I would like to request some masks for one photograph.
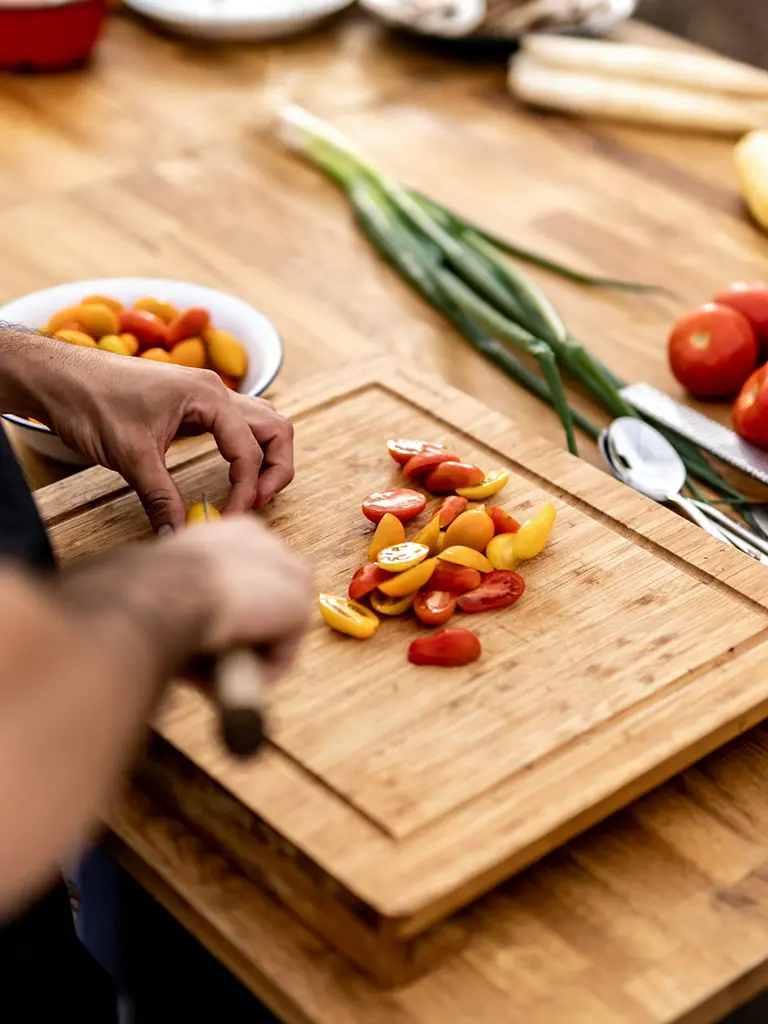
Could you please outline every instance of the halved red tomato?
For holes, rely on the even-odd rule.
[[[390,455],[396,462],[402,465],[406,464],[412,456],[420,454],[431,453],[445,452],[446,448],[441,444],[419,440],[409,439],[399,439],[387,441],[387,448]]]
[[[481,656],[481,644],[479,639],[472,631],[462,628],[451,628],[431,636],[414,640],[409,647],[408,657],[411,663],[421,666],[458,667],[472,663]]]
[[[413,480],[426,475],[438,467],[441,463],[449,461],[455,461],[458,456],[445,452],[427,452],[415,455],[410,458],[403,468],[403,473],[406,479]]]
[[[521,597],[525,589],[525,582],[519,574],[506,570],[497,570],[486,575],[478,588],[460,597],[458,603],[461,610],[467,613],[475,613],[493,609],[498,609],[512,605]]]
[[[378,523],[386,513],[390,513],[402,522],[408,521],[421,513],[426,505],[426,497],[421,493],[408,489],[395,489],[388,491],[374,493],[365,498],[362,504],[362,510],[365,517],[374,523]]]
[[[356,571],[349,586],[348,595],[351,600],[357,601],[373,591],[382,583],[391,578],[392,574],[378,566],[375,562],[366,564]]]
[[[418,593],[413,604],[415,614],[424,625],[431,626],[443,625],[451,618],[457,608],[457,598],[455,594],[448,591],[430,590]]]
[[[456,461],[447,461],[442,463],[430,473],[426,480],[426,486],[431,492],[440,493],[456,490],[461,487],[469,487],[479,484],[485,477],[483,470],[476,466]]]
[[[438,507],[437,512],[440,518],[440,526],[444,529],[466,509],[468,504],[468,499],[457,495],[452,495],[443,499]]]
[[[496,534],[512,534],[517,533],[520,528],[520,523],[513,517],[503,509],[499,507],[492,507],[485,510],[494,523]]]
[[[463,594],[474,590],[479,587],[482,581],[482,575],[478,570],[456,564],[443,561],[439,559],[436,567],[429,581],[431,588],[441,591],[448,591],[455,594]]]

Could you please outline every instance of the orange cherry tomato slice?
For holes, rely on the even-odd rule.
[[[451,592],[455,594],[462,594],[473,590],[480,586],[482,579],[482,575],[478,570],[457,564],[438,560],[438,564],[430,580],[430,586],[436,590]]]
[[[515,603],[522,595],[525,589],[525,583],[522,577],[515,572],[503,570],[498,570],[488,574],[477,589],[467,594],[462,595],[458,600],[458,604],[461,610],[466,613],[475,613],[507,607]]]
[[[349,586],[348,595],[351,600],[358,601],[376,589],[382,583],[391,578],[391,573],[383,569],[375,563],[368,563],[356,571]]]
[[[428,475],[440,465],[445,462],[453,461],[457,461],[457,456],[446,452],[431,452],[414,455],[404,466],[403,471],[404,477],[408,480],[416,480],[420,477]]]
[[[408,611],[412,605],[414,600],[414,595],[410,594],[400,597],[390,597],[382,593],[374,591],[370,598],[373,609],[377,612],[386,616],[393,617],[401,615]]]
[[[394,516],[390,513],[386,513],[378,523],[369,546],[368,555],[369,561],[375,561],[380,551],[386,548],[400,544],[405,541],[405,532],[403,524]]]
[[[390,455],[398,464],[404,465],[415,455],[421,454],[445,452],[447,448],[440,444],[421,440],[407,439],[400,439],[387,441],[387,448]]]
[[[390,597],[402,597],[420,590],[430,579],[437,565],[437,558],[431,558],[403,572],[397,574],[379,586],[380,591]]]
[[[415,542],[425,545],[429,550],[429,554],[433,556],[438,554],[442,548],[439,516],[436,513],[429,522],[419,533],[415,539]]]
[[[476,466],[456,461],[447,461],[440,464],[429,475],[426,479],[425,487],[434,493],[441,493],[454,491],[460,488],[470,488],[478,485],[486,478],[483,470]]]
[[[365,498],[362,504],[363,515],[377,525],[386,514],[390,513],[402,522],[406,522],[420,514],[426,506],[426,497],[419,492],[407,489],[396,489],[392,490],[374,493]]]
[[[495,534],[495,528],[492,520],[484,509],[473,509],[462,513],[450,524],[445,535],[445,546],[465,546],[484,552],[488,544]]]
[[[475,569],[483,573],[489,573],[493,571],[493,567],[491,563],[484,554],[472,548],[465,546],[451,546],[445,548],[441,553],[440,558],[442,560]]]
[[[503,509],[499,507],[491,507],[486,510],[494,525],[496,534],[512,534],[517,533],[520,528],[520,523],[513,517]]]
[[[439,515],[441,528],[446,528],[463,512],[467,509],[468,503],[468,499],[454,494],[443,499],[438,507],[437,514]]]
[[[430,626],[444,625],[453,615],[457,606],[457,598],[455,594],[448,591],[431,590],[417,593],[413,604],[414,612],[419,620],[425,625]]]
[[[472,631],[462,628],[451,628],[431,636],[414,640],[410,645],[408,654],[409,660],[413,665],[424,666],[458,667],[467,665],[477,660],[481,653],[481,644],[479,639]]]

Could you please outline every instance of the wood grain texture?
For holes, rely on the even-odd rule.
[[[181,687],[171,694],[155,726],[165,742],[143,769],[142,782],[226,850],[232,858],[382,982],[400,982],[454,944],[442,933],[422,942],[421,933],[550,849],[765,716],[768,698],[764,675],[768,582],[764,568],[675,516],[450,387],[381,363],[329,374],[286,402],[296,427],[297,482],[266,513],[271,526],[314,565],[319,589],[344,593],[354,570],[363,562],[372,530],[358,508],[364,494],[396,485],[401,477],[384,450],[387,435],[433,438],[475,463],[511,469],[504,505],[519,518],[551,499],[559,510],[554,538],[546,553],[523,568],[529,588],[512,611],[471,619],[485,647],[482,661],[453,672],[418,669],[406,661],[407,644],[417,632],[410,617],[385,623],[365,646],[329,631],[319,619],[272,704],[274,751],[256,765],[233,761],[221,747],[210,706],[196,691]],[[136,499],[119,479],[97,471],[37,492],[61,561],[141,538],[148,530]],[[213,447],[198,442],[173,472],[188,501],[203,492],[215,500],[227,492],[227,466]]]
[[[112,18],[92,69],[65,76],[3,79],[0,110],[5,143],[0,178],[0,298],[103,271],[180,276],[235,291],[273,317],[287,344],[287,360],[273,397],[312,373],[388,354],[433,371],[561,445],[556,419],[476,356],[370,253],[333,188],[275,145],[267,128],[276,104],[291,98],[334,120],[396,173],[498,231],[590,269],[672,284],[678,298],[643,300],[597,295],[536,274],[577,335],[621,374],[678,393],[665,365],[664,340],[671,316],[706,299],[730,279],[766,276],[766,242],[744,219],[727,143],[542,117],[515,109],[505,90],[503,57],[477,60],[392,37],[371,22],[353,15],[322,33],[280,46],[204,48],[153,35],[125,17]],[[470,916],[471,943],[463,956],[395,997],[378,995],[177,824],[158,817],[138,795],[116,821],[133,870],[209,945],[287,1020],[420,1022],[575,1021],[709,1024],[765,983],[768,958],[768,847],[765,816],[766,738],[760,729],[484,900]],[[27,457],[25,465],[35,483],[47,482],[62,470]],[[639,41],[660,41],[652,31],[635,25],[626,33]],[[127,492],[123,513],[141,517]],[[595,414],[578,393],[573,401]]]

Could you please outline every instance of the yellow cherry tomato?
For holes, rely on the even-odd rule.
[[[455,545],[444,549],[440,556],[442,560],[472,568],[484,573],[493,571],[493,565],[482,553],[472,548],[465,546]]]
[[[429,550],[429,555],[433,556],[439,553],[441,540],[440,521],[439,515],[435,515],[425,527],[420,532],[415,539],[416,542],[425,545]]]
[[[462,546],[472,548],[483,553],[495,532],[495,527],[493,521],[484,509],[474,509],[462,513],[448,526],[445,536],[445,547]]]
[[[424,561],[430,553],[426,545],[414,542],[405,542],[383,549],[377,556],[376,561],[380,568],[390,572],[403,573]]]
[[[364,606],[348,598],[322,593],[319,597],[319,606],[322,618],[333,629],[344,634],[360,639],[370,638],[376,631],[379,625],[379,620],[374,613]]]
[[[407,595],[412,595],[427,583],[432,575],[437,565],[437,557],[422,562],[404,572],[399,573],[390,579],[379,585],[379,590],[386,595],[392,597],[403,597]]]
[[[490,541],[486,549],[486,556],[494,569],[514,571],[517,567],[519,559],[515,551],[515,534],[499,534]]]
[[[397,616],[402,614],[409,610],[413,603],[415,595],[412,592],[402,597],[390,597],[375,590],[370,596],[371,604],[374,610],[385,616]]]
[[[507,483],[509,479],[509,471],[502,469],[498,469],[488,472],[480,484],[471,487],[457,488],[456,493],[461,496],[473,501],[487,498],[499,492]]]
[[[380,551],[386,548],[401,544],[405,541],[405,530],[402,522],[391,513],[386,513],[379,522],[373,535],[368,552],[369,561],[375,561]]]
[[[189,509],[186,516],[186,524],[191,525],[208,521],[222,518],[220,513],[216,508],[209,504],[208,507],[208,519],[206,519],[205,507],[203,502],[199,502],[192,505]]]
[[[522,559],[530,559],[539,554],[545,547],[555,522],[557,513],[553,505],[549,502],[535,515],[522,524],[518,533],[514,535],[516,555]]]

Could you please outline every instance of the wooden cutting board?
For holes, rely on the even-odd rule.
[[[273,694],[272,746],[256,764],[234,763],[218,745],[215,714],[202,696],[183,684],[173,690],[155,723],[156,737],[139,772],[144,783],[294,911],[382,983],[397,983],[425,969],[461,941],[461,924],[443,922],[481,893],[768,714],[765,631],[768,614],[768,573],[765,568],[542,439],[522,434],[510,420],[440,382],[406,374],[385,361],[328,375],[294,393],[282,406],[296,424],[297,479],[267,513],[272,526],[315,565],[318,589],[345,593],[350,575],[364,560],[371,528],[360,513],[360,499],[401,479],[384,446],[390,435],[435,439],[485,467],[508,466],[514,475],[497,501],[522,519],[549,499],[559,509],[555,532],[546,553],[523,567],[528,590],[514,608],[470,619],[483,642],[483,657],[472,666],[450,671],[409,666],[406,646],[420,631],[413,619],[385,621],[372,641],[358,642],[333,633],[317,620],[294,671]],[[114,473],[92,470],[36,493],[60,557],[66,561],[149,535],[137,498]],[[228,469],[207,438],[175,446],[169,461],[187,502],[224,499]]]

